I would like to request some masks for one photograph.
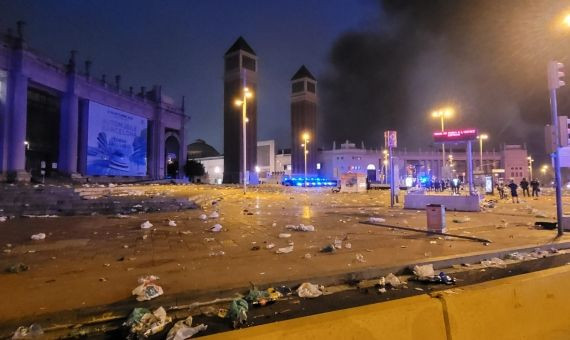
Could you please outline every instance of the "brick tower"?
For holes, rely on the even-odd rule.
[[[247,169],[251,174],[255,174],[255,168],[257,160],[257,66],[257,57],[254,51],[243,38],[239,37],[225,54],[224,91],[224,170],[223,183],[242,183],[243,177],[243,144],[242,121],[242,107],[236,105],[235,101],[243,98],[243,90],[246,86],[253,95],[247,101],[246,145],[246,159]]]
[[[317,90],[316,92],[317,81],[307,68],[303,65],[294,75],[291,80],[292,85],[291,92],[291,120],[292,142],[291,156],[292,166],[292,174],[303,176],[305,166],[304,159],[303,136],[305,133],[309,135],[310,140],[307,148],[308,152],[307,159],[307,172],[308,176],[315,176],[318,172],[316,167],[317,151]]]

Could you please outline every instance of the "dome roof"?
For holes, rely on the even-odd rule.
[[[198,158],[211,157],[220,156],[220,154],[215,148],[208,144],[202,139],[197,139],[196,141],[188,145],[187,148],[188,159],[194,159]]]

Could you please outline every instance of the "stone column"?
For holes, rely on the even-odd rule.
[[[26,181],[30,180],[30,174],[26,172],[25,166],[26,160],[25,154],[26,150],[25,142],[26,138],[27,110],[27,100],[28,78],[22,74],[20,70],[15,70],[11,73],[8,88],[9,109],[8,114],[8,155],[7,170],[8,180],[22,181]]]
[[[160,107],[156,109],[155,119],[151,123],[150,145],[148,162],[149,176],[153,179],[161,179],[165,177],[165,139],[164,141],[165,133],[165,129],[164,125],[161,121],[162,115],[162,110]]]
[[[7,120],[8,109],[6,100],[7,98],[6,94],[7,92],[7,79],[8,77],[6,72],[0,70],[0,181],[6,180],[7,162],[7,133],[8,135]]]
[[[67,91],[63,94],[61,102],[60,121],[60,129],[58,169],[60,172],[68,176],[72,176],[77,175],[78,155],[78,141],[79,119],[79,112],[78,107],[79,103],[77,95],[75,93],[75,85],[76,77],[74,73],[68,75],[67,83]]]
[[[180,149],[179,150],[179,177],[182,178],[185,176],[184,171],[184,167],[186,163],[187,157],[187,151],[185,133],[185,123],[186,117],[182,115],[181,120],[182,120],[181,127],[179,134]]]

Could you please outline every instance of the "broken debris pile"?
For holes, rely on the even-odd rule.
[[[44,333],[42,327],[38,324],[31,324],[29,327],[21,326],[16,330],[12,337],[12,339],[27,339],[40,338]]]
[[[148,337],[164,330],[165,326],[171,322],[172,318],[168,316],[163,307],[160,307],[152,312],[145,308],[135,308],[127,320],[123,325],[130,328],[131,333],[139,336]]]
[[[413,271],[415,278],[413,278],[417,281],[428,283],[439,283],[449,285],[456,283],[456,279],[447,275],[443,271],[436,275],[432,264],[428,264],[424,265],[418,265],[414,266]]]
[[[190,338],[199,332],[207,329],[207,325],[202,324],[192,327],[193,318],[190,316],[184,320],[179,321],[175,323],[175,324],[170,330],[167,335],[166,340],[184,340]]]

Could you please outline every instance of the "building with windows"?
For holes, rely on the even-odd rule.
[[[96,78],[91,72],[91,61],[85,61],[83,69],[78,66],[77,51],[72,51],[66,64],[59,63],[39,54],[28,47],[23,35],[23,23],[19,22],[16,35],[10,33],[0,36],[0,177],[7,180],[24,181],[41,176],[63,176],[81,180],[113,177],[113,181],[126,181],[134,179],[157,179],[179,176],[186,159],[184,132],[187,119],[184,113],[184,101],[179,105],[175,105],[173,100],[162,93],[161,85],[148,90],[144,86],[136,94],[132,87],[124,90],[119,74],[110,82],[105,75]]]
[[[253,167],[260,182],[269,182],[276,183],[280,182],[282,176],[286,174],[291,174],[291,153],[284,153],[284,150],[276,154],[274,140],[257,141],[257,152],[258,164]],[[189,159],[194,159],[203,164],[205,170],[205,174],[201,181],[205,183],[215,184],[219,184],[223,183],[225,159],[224,155],[213,155],[210,153],[202,153],[205,157],[191,157],[189,152]],[[216,150],[204,142],[200,140],[200,149],[203,150]],[[195,142],[188,147],[189,150],[196,150]]]
[[[385,182],[388,165],[388,159],[386,150],[372,149],[366,149],[363,142],[359,148],[355,143],[347,141],[338,148],[334,142],[332,149],[319,151],[316,166],[320,168],[319,175],[326,178],[339,179],[342,174],[348,172],[365,174],[370,181]],[[415,177],[426,176],[439,178],[454,177],[465,178],[467,170],[467,155],[464,148],[447,148],[446,166],[450,169],[450,174],[442,174],[442,168],[443,162],[440,148],[434,149],[410,151],[404,148],[394,149],[394,164],[399,170],[399,180],[403,181],[406,177]],[[484,151],[482,155],[482,168],[480,155],[479,151],[473,151],[472,157],[475,169],[481,174],[492,174],[495,169],[496,176],[506,180],[513,178],[517,183],[525,176],[528,180],[529,167],[526,147],[519,145],[503,145],[500,151]]]

